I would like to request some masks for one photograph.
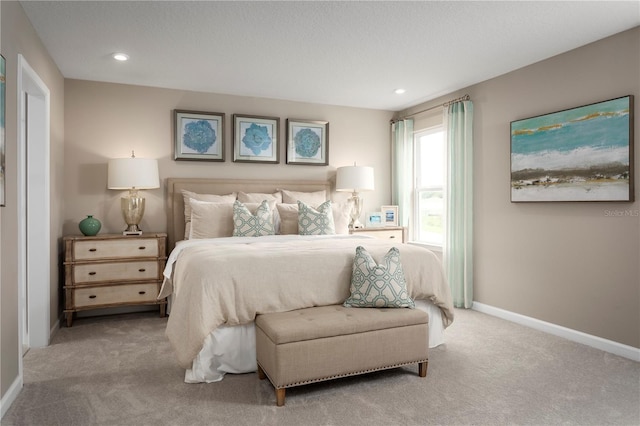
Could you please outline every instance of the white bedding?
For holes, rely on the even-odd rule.
[[[297,235],[286,236],[221,238],[210,240],[191,240],[178,243],[169,258],[164,272],[165,282],[159,297],[171,296],[172,313],[167,328],[167,334],[182,366],[186,368],[185,382],[208,382],[221,380],[225,373],[244,373],[256,370],[254,320],[257,313],[293,309],[324,304],[340,303],[348,293],[350,266],[357,245],[362,245],[380,254],[392,246],[390,242],[353,236],[306,237]],[[443,343],[442,331],[452,320],[453,311],[448,288],[439,262],[430,251],[402,244],[401,253],[409,293],[416,301],[416,306],[430,313],[430,348]],[[261,263],[254,277],[239,263],[234,266],[234,261],[240,262],[244,252],[243,245]],[[306,275],[294,285],[282,278],[278,268],[291,270],[292,262],[305,270]],[[308,269],[322,264],[326,257],[323,273],[309,274]],[[326,274],[326,261],[336,265],[339,270]],[[313,253],[312,259],[298,258],[294,252]],[[300,282],[309,287],[309,293],[300,291]],[[252,293],[263,288],[266,294],[257,297]],[[224,288],[218,289],[222,281],[231,281]],[[218,252],[212,258],[208,251]],[[251,306],[244,306],[248,298]],[[324,280],[315,279],[320,274]],[[216,265],[213,273],[210,265]]]

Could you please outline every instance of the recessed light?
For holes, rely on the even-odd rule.
[[[395,92],[393,93],[397,94],[401,94],[405,93],[405,89],[399,88],[393,91]]]
[[[123,53],[114,53],[112,56],[115,60],[120,61],[126,61],[130,58],[129,57],[127,54]]]

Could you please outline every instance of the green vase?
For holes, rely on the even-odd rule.
[[[79,222],[79,228],[83,235],[88,236],[93,236],[97,235],[101,227],[101,222],[97,219],[92,216],[93,215],[88,215],[86,218]]]

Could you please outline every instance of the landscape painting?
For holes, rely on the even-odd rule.
[[[618,98],[571,109],[511,122],[511,202],[580,201],[634,201],[633,174],[633,95]]]

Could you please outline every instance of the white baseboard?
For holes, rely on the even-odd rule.
[[[0,400],[0,419],[3,418],[6,413],[19,394],[22,389],[23,385],[23,379],[21,373],[14,381],[3,397]],[[50,342],[54,334],[59,330],[60,326],[60,319],[58,319],[53,325],[50,330],[50,333],[48,341]],[[22,356],[22,353],[19,355]]]
[[[640,362],[640,349],[571,329],[512,312],[474,301],[471,309],[538,330],[601,350],[635,361]]]
[[[0,400],[0,419],[2,419],[12,404],[18,396],[23,386],[23,379],[20,374],[14,381],[5,394]]]

